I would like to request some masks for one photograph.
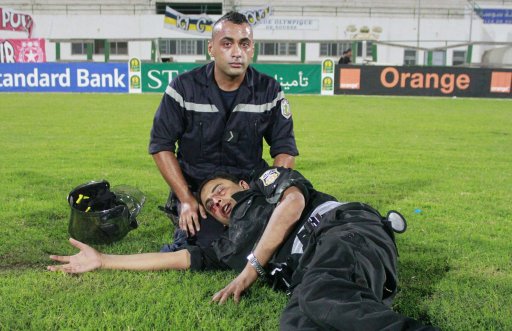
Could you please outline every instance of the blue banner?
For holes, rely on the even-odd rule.
[[[128,93],[128,67],[127,63],[16,63],[14,64],[0,64],[0,92],[89,92]]]
[[[478,9],[477,12],[479,16],[483,19],[484,24],[512,24],[512,9],[503,9],[489,8],[484,9]]]

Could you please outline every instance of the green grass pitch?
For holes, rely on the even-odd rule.
[[[177,330],[277,330],[280,312],[288,300],[284,294],[275,292],[257,283],[239,304],[214,305],[209,302],[212,295],[236,275],[230,272],[201,273],[169,271],[157,272],[99,271],[78,276],[47,272],[45,266],[51,263],[48,254],[71,254],[75,251],[67,242],[68,209],[66,195],[75,186],[93,179],[108,179],[112,185],[129,184],[146,193],[147,201],[139,217],[140,227],[115,245],[97,247],[102,251],[114,254],[157,251],[173,237],[170,222],[156,207],[166,200],[168,189],[147,152],[147,145],[153,116],[161,95],[37,94],[1,94],[0,99],[0,312],[0,330],[107,329],[138,330],[156,329]],[[300,154],[296,167],[320,189],[334,195],[342,201],[361,201],[369,203],[384,213],[390,209],[397,209],[407,218],[409,227],[405,234],[398,236],[400,289],[394,305],[395,310],[447,330],[512,330],[512,130],[512,102],[507,100],[385,97],[317,96],[289,96]]]

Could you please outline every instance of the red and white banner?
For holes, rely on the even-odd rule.
[[[30,15],[17,12],[13,10],[5,8],[0,8],[0,30],[19,31],[28,33],[28,38],[30,38],[32,33],[33,23],[34,23],[32,18]]]
[[[23,63],[46,62],[45,43],[45,39],[0,39],[0,63]]]

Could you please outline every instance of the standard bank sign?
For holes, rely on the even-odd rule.
[[[17,63],[15,64],[0,64],[0,92],[93,92],[128,93],[128,67],[126,63]]]

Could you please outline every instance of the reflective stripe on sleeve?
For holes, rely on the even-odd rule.
[[[180,94],[174,89],[170,86],[167,86],[165,93],[173,99],[183,108],[187,111],[200,112],[219,112],[218,108],[212,104],[201,104],[190,102],[186,102]],[[271,102],[258,105],[250,104],[238,104],[233,110],[233,112],[263,113],[270,110],[276,106],[278,102],[284,98],[284,94],[281,90],[278,94],[276,98]]]
[[[275,107],[278,102],[284,98],[284,94],[281,90],[277,96],[272,102],[266,103],[260,105],[248,104],[239,104],[234,108],[233,112],[240,112],[259,113],[263,113],[270,110]]]
[[[185,102],[183,98],[176,90],[169,86],[166,89],[165,93],[173,99],[183,108],[187,111],[200,112],[211,112],[209,113],[219,112],[219,111],[215,105],[211,104],[201,104],[190,102]]]

